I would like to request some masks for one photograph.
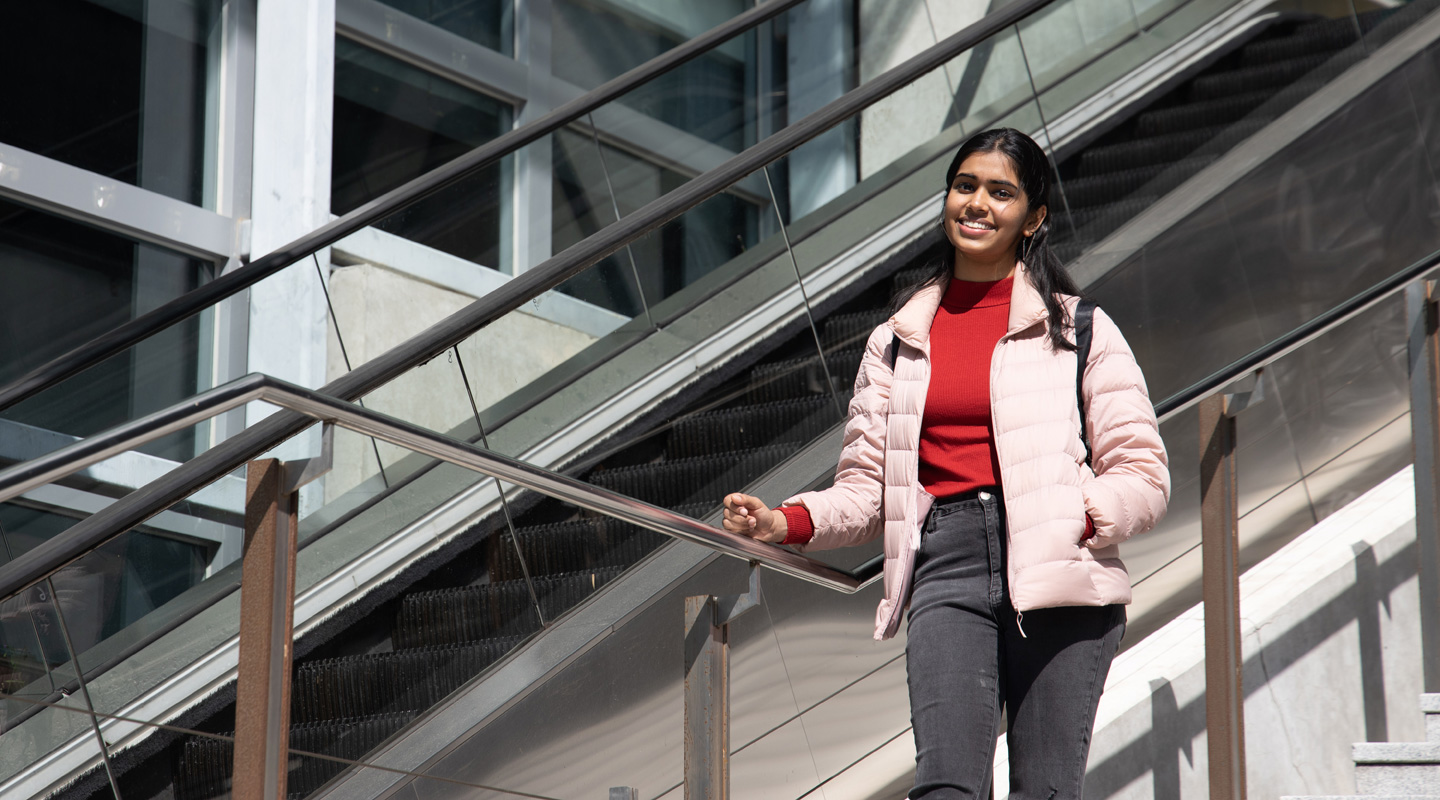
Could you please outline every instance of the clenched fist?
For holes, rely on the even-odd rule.
[[[788,532],[787,522],[783,514],[770,508],[758,498],[739,493],[731,493],[724,498],[723,528],[728,531],[747,535],[760,541],[775,543],[783,542]]]

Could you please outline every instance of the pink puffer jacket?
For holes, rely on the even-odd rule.
[[[1118,556],[1118,543],[1153,527],[1165,514],[1169,493],[1167,457],[1142,374],[1118,327],[1098,308],[1094,314],[1092,350],[1082,385],[1095,468],[1086,467],[1075,394],[1076,354],[1053,349],[1047,337],[1048,315],[1022,264],[1016,270],[1007,330],[996,346],[991,363],[991,411],[1008,525],[1008,574],[1011,599],[1017,612],[1053,606],[1128,603],[1131,597],[1129,576]],[[933,286],[923,290],[869,337],[857,377],[836,478],[830,489],[791,496],[782,505],[804,504],[813,520],[814,536],[802,549],[825,549],[864,543],[884,532],[884,597],[877,611],[875,639],[894,636],[907,603],[921,526],[935,498],[918,484],[918,448],[930,373],[929,330],[946,287]],[[885,354],[895,337],[901,342],[893,371]],[[1082,543],[1087,512],[1095,525],[1095,536]],[[1076,298],[1065,298],[1072,312]]]

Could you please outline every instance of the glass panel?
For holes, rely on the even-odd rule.
[[[331,212],[341,215],[408,181],[463,154],[510,128],[510,106],[337,36]],[[440,195],[425,199],[380,224],[383,230],[423,242],[439,250],[494,268],[501,266],[502,234],[502,165],[496,163]]]
[[[148,244],[138,242],[0,199],[0,254],[6,265],[0,272],[0,298],[4,298],[4,335],[0,335],[0,383],[9,382],[101,334],[199,286],[214,276],[214,265]],[[208,386],[201,374],[201,319],[192,318],[90,371],[85,393],[52,392],[4,411],[5,424],[17,423],[42,430],[2,437],[12,443],[49,434],[85,436],[148,412],[169,406]],[[145,452],[174,459],[194,453],[194,433],[186,432],[152,444]],[[19,453],[2,453],[7,458],[33,457]]]
[[[1088,144],[1081,153],[1066,156],[1058,166],[1072,214],[1071,225],[1057,231],[1056,248],[1062,259],[1069,261],[1098,244],[1132,218],[1156,204],[1227,151],[1237,146],[1359,59],[1365,50],[1358,42],[1355,23],[1346,7],[1337,18],[1286,17],[1248,29],[1240,46]],[[1050,119],[1085,86],[1059,86],[1042,97]],[[1363,14],[1368,25],[1393,13],[1385,10]]]
[[[25,35],[13,37],[0,54],[0,74],[18,77],[6,84],[6,113],[0,117],[0,141],[186,202],[213,206],[213,198],[203,197],[206,168],[216,157],[214,141],[206,140],[220,104],[206,98],[213,89],[220,58],[211,50],[218,38],[220,0],[118,0],[59,0],[18,5],[7,13],[7,28]]]
[[[1071,0],[1052,5],[1018,23],[1019,39],[1024,48],[1025,64],[1036,88],[1042,91],[1059,80],[1067,77],[1085,62],[1139,33],[1141,29],[1132,5],[1096,0]]]
[[[481,45],[509,56],[513,55],[514,0],[379,0],[383,4]]]

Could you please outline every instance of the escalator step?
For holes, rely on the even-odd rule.
[[[292,726],[289,732],[290,749],[319,753],[343,759],[357,760],[417,717],[417,712],[410,711]],[[204,737],[191,737],[184,741],[174,785],[176,800],[207,800],[217,797],[229,796],[233,771],[233,742]],[[345,763],[318,758],[291,755],[287,780],[287,798],[304,798],[347,767]]]
[[[820,340],[825,351],[863,346],[874,329],[887,320],[889,316],[885,307],[850,313],[833,315],[824,320]]]
[[[785,442],[804,443],[818,435],[836,421],[834,399],[827,395],[819,394],[807,397],[712,411],[687,417],[676,423],[671,432],[666,460],[700,456],[717,452],[744,450],[758,445]]]
[[[517,529],[515,535],[519,545],[518,554],[507,535],[491,566],[492,580],[522,579],[526,568],[532,576],[577,572],[607,567],[627,567],[639,561],[665,541],[665,536],[616,519],[599,516],[591,516],[567,521]],[[524,559],[524,570],[519,559],[522,554]]]
[[[751,384],[742,401],[749,404],[757,404],[810,396],[827,393],[824,370],[816,355],[757,365],[750,373]],[[853,384],[863,352],[863,347],[833,352],[827,356],[826,364],[836,387],[847,391]]]
[[[1136,136],[1145,137],[1157,136],[1237,121],[1272,97],[1274,93],[1269,91],[1248,91],[1244,93],[1216,99],[1142,112],[1137,115],[1133,131]]]
[[[1167,192],[1214,161],[1214,155],[1185,158],[1168,164],[1157,164],[1098,175],[1073,179],[1065,183],[1065,196],[1073,209],[1083,210],[1088,207],[1115,203],[1133,194],[1143,187],[1146,194],[1158,195]]]
[[[1306,55],[1283,61],[1204,75],[1195,79],[1190,85],[1188,95],[1190,99],[1196,101],[1223,98],[1265,89],[1274,90],[1293,82],[1321,65],[1331,57],[1330,52]]]
[[[298,668],[293,685],[292,719],[298,723],[363,716],[399,711],[420,711],[439,701],[513,649],[520,641],[520,637],[507,637],[480,642],[333,658],[305,663]]]
[[[403,597],[392,638],[396,649],[404,649],[479,641],[502,636],[524,636],[539,630],[529,587],[524,579],[473,586],[457,587],[411,594]],[[623,570],[618,567],[607,567],[589,571],[557,575],[532,575],[532,581],[546,620],[552,619],[580,602]]]
[[[1317,53],[1337,51],[1358,41],[1358,33],[1353,20],[1347,17],[1342,19],[1322,20],[1300,26],[1289,35],[1253,42],[1241,48],[1239,60],[1242,66],[1256,66],[1284,61]]]
[[[1077,177],[1084,177],[1103,174],[1133,168],[1176,161],[1188,155],[1226,129],[1225,125],[1214,125],[1091,148],[1081,154]]]
[[[1160,199],[1159,195],[1144,193],[1137,193],[1113,203],[1085,208],[1073,215],[1076,234],[1072,236],[1068,232],[1058,243],[1068,243],[1072,238],[1092,242],[1099,240],[1142,212]]]
[[[799,449],[800,443],[780,443],[747,450],[596,471],[589,477],[592,483],[653,504],[666,507],[695,502],[708,501],[714,506],[719,506],[725,493],[739,490]]]
[[[924,264],[897,271],[891,278],[891,293],[892,297],[911,285],[917,282],[931,271],[931,264]]]

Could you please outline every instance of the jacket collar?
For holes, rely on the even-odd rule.
[[[927,352],[930,328],[949,283],[948,278],[942,282],[924,287],[890,318],[889,323],[898,338],[911,346]],[[1016,263],[1006,335],[1012,335],[1045,319],[1047,314],[1043,300],[1031,281],[1023,262]]]

